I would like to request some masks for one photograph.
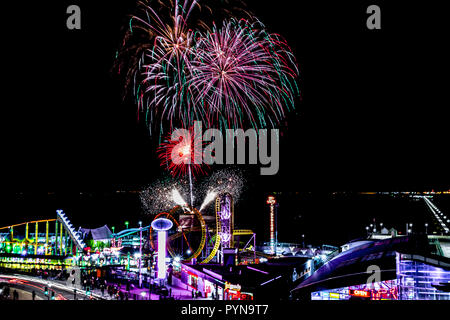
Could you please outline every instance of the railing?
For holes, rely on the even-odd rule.
[[[339,248],[338,247],[324,244],[323,246],[322,244],[322,250],[328,250],[332,251],[332,253],[337,250],[339,251]]]
[[[438,259],[435,259],[416,254],[405,254],[401,253],[401,259],[408,260],[413,260],[426,263],[437,267],[444,268],[450,268],[450,263],[450,259],[447,259],[449,262],[445,262]]]
[[[436,252],[435,253],[440,256],[444,256],[444,254],[441,247],[440,242],[438,239],[430,239],[430,244],[434,245],[436,249]]]

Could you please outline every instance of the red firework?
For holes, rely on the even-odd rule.
[[[161,166],[167,168],[171,175],[175,177],[187,176],[190,172],[192,178],[199,174],[205,174],[204,167],[208,167],[202,162],[203,143],[201,133],[195,131],[193,126],[189,129],[177,129],[175,132],[168,136],[165,142],[161,143],[157,150],[158,156],[161,162]]]

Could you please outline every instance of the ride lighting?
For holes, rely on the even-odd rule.
[[[270,242],[271,252],[272,254],[276,254],[276,250],[275,250],[277,238],[276,232],[275,219],[275,208],[276,200],[274,196],[269,196],[267,199],[266,203],[270,206],[270,229],[269,227],[270,233]]]
[[[172,228],[173,224],[171,220],[164,218],[158,218],[153,221],[151,225],[153,229],[158,231],[158,279],[165,279],[166,275],[166,234],[168,229]]]

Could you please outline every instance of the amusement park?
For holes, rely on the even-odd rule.
[[[391,12],[388,5],[295,1],[301,10],[286,1],[240,0],[127,0],[116,2],[100,0],[72,4],[29,1],[16,10],[9,25],[24,29],[14,35],[6,66],[11,67],[11,108],[18,114],[4,119],[12,148],[2,153],[13,160],[3,170],[13,173],[11,181],[1,181],[8,190],[0,204],[0,300],[50,300],[86,300],[88,305],[129,300],[145,306],[152,304],[170,305],[179,301],[226,301],[222,305],[254,306],[261,301],[294,305],[299,316],[302,302],[310,302],[320,315],[322,301],[375,301],[450,300],[450,194],[447,173],[448,118],[437,114],[433,108],[439,87],[427,70],[441,70],[434,55],[442,49],[430,50],[416,41],[422,34],[428,43],[437,30],[414,32],[405,21],[388,42],[388,33],[396,27],[392,17],[410,8],[409,4]],[[33,21],[32,27],[16,21]],[[91,315],[80,308],[81,317]],[[391,19],[385,26],[381,16]]]
[[[427,207],[433,221],[423,229],[408,224],[405,234],[393,228],[388,229],[381,223],[368,226],[366,235],[339,246],[278,242],[279,207],[278,200],[282,193],[266,197],[267,232],[261,236],[266,241],[256,240],[256,233],[251,230],[235,228],[235,214],[233,196],[229,193],[209,195],[199,210],[187,204],[175,188],[172,193],[174,208],[151,216],[147,223],[140,222],[133,228],[126,220],[122,231],[106,225],[93,229],[74,226],[66,212],[58,209],[51,219],[25,222],[0,228],[0,284],[8,288],[7,293],[18,286],[23,295],[30,287],[43,299],[70,300],[78,299],[133,300],[247,300],[270,298],[276,300],[450,300],[448,284],[450,280],[450,243],[448,219],[434,203],[432,195],[414,193],[401,195]],[[207,214],[208,203],[215,214]],[[368,281],[373,275],[375,280]]]
[[[202,205],[202,210],[210,201],[215,215],[205,215],[198,209],[187,204],[175,188],[172,193],[174,201],[180,203],[170,210],[154,215],[147,225],[140,221],[137,227],[131,227],[126,220],[124,230],[110,229],[107,225],[94,229],[74,226],[69,217],[63,210],[56,210],[56,216],[50,219],[26,222],[0,228],[0,279],[6,279],[4,275],[16,273],[55,282],[90,298],[106,298],[105,292],[107,282],[125,286],[127,297],[117,290],[116,294],[123,299],[180,299],[186,298],[224,300],[253,300],[258,282],[271,282],[272,270],[281,269],[278,265],[267,266],[261,270],[252,266],[261,265],[276,256],[282,248],[276,237],[276,201],[274,196],[268,196],[267,203],[270,208],[270,240],[261,246],[257,245],[255,233],[251,230],[235,229],[234,224],[235,215],[233,198],[230,193],[210,194]],[[288,265],[303,264],[306,256],[311,255],[311,249],[303,257]],[[248,273],[250,280],[245,284],[239,279]],[[100,288],[101,295],[91,295]],[[29,281],[30,279],[17,279],[13,281]]]

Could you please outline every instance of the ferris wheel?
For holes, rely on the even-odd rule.
[[[228,193],[224,193],[217,197],[215,203],[215,226],[208,228],[204,218],[199,210],[188,205],[180,205],[176,206],[169,211],[160,213],[154,217],[154,220],[162,217],[169,219],[173,222],[172,228],[168,231],[167,244],[167,250],[173,259],[177,257],[184,262],[188,262],[198,258],[207,246],[206,255],[200,263],[205,264],[213,260],[216,256],[220,248],[232,248],[234,245],[234,235],[253,235],[254,233],[250,230],[234,230],[234,205],[232,196]],[[153,249],[155,249],[153,229],[151,227],[149,231],[150,243]]]

